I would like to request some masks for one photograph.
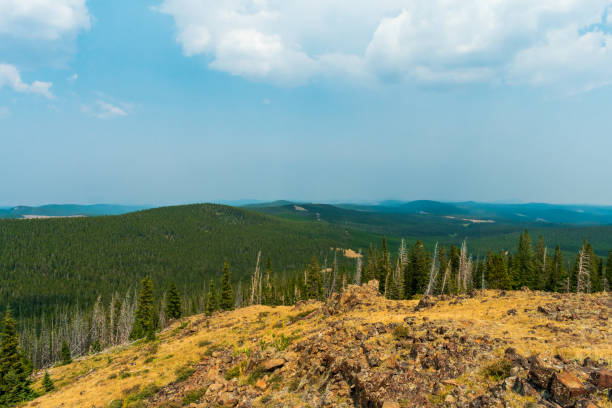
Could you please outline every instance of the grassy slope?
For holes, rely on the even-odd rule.
[[[291,353],[293,345],[312,336],[316,338],[323,330],[339,323],[343,326],[361,330],[373,323],[403,323],[405,317],[414,316],[417,322],[427,320],[461,328],[469,335],[504,339],[505,343],[498,343],[492,354],[501,356],[505,347],[512,346],[525,355],[536,353],[549,358],[558,353],[567,359],[602,358],[612,364],[612,334],[608,327],[602,326],[598,313],[605,301],[605,295],[569,295],[561,299],[551,294],[536,292],[511,292],[501,297],[497,291],[487,291],[475,298],[465,299],[460,304],[442,300],[432,308],[414,312],[417,301],[390,301],[379,297],[368,303],[367,307],[355,307],[346,312],[329,317],[316,313],[313,318],[303,319],[307,311],[319,309],[322,304],[315,302],[304,305],[299,308],[254,306],[230,312],[218,313],[212,317],[194,316],[176,323],[159,335],[158,343],[137,343],[109,350],[100,354],[83,358],[67,366],[54,368],[48,370],[59,389],[26,405],[32,407],[64,407],[106,406],[111,400],[124,397],[131,392],[152,384],[162,387],[176,380],[178,369],[193,366],[216,349],[233,349],[235,355],[242,352],[260,350],[261,339],[270,345],[283,334],[294,339],[286,352]],[[578,320],[552,321],[537,311],[538,306],[552,303],[564,304],[568,302],[577,305],[575,311],[581,316]],[[477,390],[488,386],[477,370],[457,380]],[[393,345],[393,336],[389,333],[372,338],[373,342],[392,354],[398,352]],[[286,406],[298,406],[300,395],[285,391]],[[284,389],[294,378],[283,378],[278,391]],[[263,396],[254,401],[255,407],[266,407]],[[508,309],[518,310],[517,315],[508,315]],[[524,400],[518,399],[516,407],[523,406]],[[40,389],[40,376],[34,388]],[[239,380],[244,381],[248,373],[244,373]],[[266,395],[270,396],[276,391],[268,390]],[[490,361],[480,361],[482,367]]]

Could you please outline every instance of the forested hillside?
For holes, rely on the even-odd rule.
[[[232,207],[205,204],[154,209],[118,216],[37,220],[0,220],[0,310],[10,304],[17,317],[47,312],[57,305],[91,305],[100,294],[107,300],[114,291],[122,293],[130,287],[135,287],[144,276],[151,276],[159,287],[165,287],[172,279],[183,292],[192,293],[202,291],[210,279],[219,277],[224,260],[230,261],[235,281],[250,274],[255,266],[258,250],[271,259],[275,271],[295,270],[301,268],[314,254],[323,258],[329,254],[331,247],[366,247],[372,240],[379,241],[375,236],[326,224],[302,223],[279,219]]]

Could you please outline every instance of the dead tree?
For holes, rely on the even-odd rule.
[[[434,256],[433,260],[431,264],[429,276],[429,282],[426,291],[425,295],[430,295],[433,293],[434,287],[438,272],[439,267],[438,262],[438,243],[436,242],[434,249]]]
[[[251,285],[250,305],[259,304],[261,303],[261,291],[262,281],[261,276],[260,265],[261,251],[258,251],[256,266],[255,270],[252,276]]]
[[[357,285],[361,285],[362,264],[362,257],[361,250],[360,248],[356,262],[356,271],[354,280],[354,284]]]
[[[591,289],[590,273],[591,265],[590,256],[584,245],[579,253],[577,277],[577,292],[590,293]]]

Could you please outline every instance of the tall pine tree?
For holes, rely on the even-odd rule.
[[[0,342],[0,407],[11,406],[19,402],[24,401],[34,396],[34,392],[31,390],[29,377],[31,373],[31,366],[26,363],[24,354],[19,348],[18,337],[16,331],[16,322],[11,316],[8,309],[4,319]]]
[[[226,262],[224,262],[222,284],[221,293],[220,308],[223,310],[232,310],[234,307],[234,296],[233,289],[231,283],[231,274],[229,264]]]
[[[315,299],[322,300],[323,296],[323,289],[321,269],[320,268],[317,259],[313,256],[307,272],[307,280],[306,284],[307,292],[307,299]]]
[[[609,253],[607,260],[606,267],[604,271],[605,280],[606,286],[605,290],[610,291],[612,290],[612,249]]]
[[[211,314],[218,310],[217,294],[216,291],[215,284],[212,278],[209,283],[209,286],[206,298],[205,313],[210,316]]]
[[[564,267],[563,260],[563,256],[559,246],[558,244],[555,249],[552,261],[551,260],[550,271],[546,285],[545,289],[549,291],[560,292],[564,291],[566,288],[566,279],[568,278]]]
[[[166,308],[165,312],[167,317],[170,319],[179,319],[182,315],[182,306],[180,296],[178,292],[177,288],[174,282],[171,282],[167,294]]]
[[[534,258],[531,238],[530,238],[527,229],[520,237],[518,249],[513,266],[516,270],[514,276],[518,281],[513,282],[513,286],[518,289],[523,286],[525,286],[531,289],[535,289],[536,285]]]
[[[135,320],[130,338],[134,340],[143,338],[152,339],[155,337],[155,315],[153,291],[153,283],[151,279],[147,277],[142,280],[140,293],[138,297],[137,308],[135,314]]]

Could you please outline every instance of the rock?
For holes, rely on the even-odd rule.
[[[430,296],[425,295],[420,299],[418,304],[417,305],[414,310],[418,311],[422,309],[433,307],[436,303]]]
[[[555,401],[564,406],[568,406],[580,398],[586,393],[586,389],[582,383],[572,374],[566,371],[560,373],[556,373],[553,377],[550,387],[550,391]]]
[[[594,385],[601,389],[607,389],[612,388],[612,371],[608,369],[602,369],[595,371],[591,374],[591,379]]]
[[[515,315],[517,314],[517,310],[513,308],[514,309],[510,309],[506,312],[507,314],[508,315]]]
[[[538,357],[534,356],[529,359],[530,366],[529,375],[530,380],[537,386],[543,389],[547,389],[554,374],[555,370]]]
[[[515,388],[517,392],[524,396],[530,396],[539,399],[540,395],[536,389],[525,379],[521,378],[519,378],[516,383]]]
[[[221,392],[219,396],[219,403],[223,406],[228,406],[233,407],[237,405],[238,404],[238,400],[234,394],[227,392]]]
[[[512,377],[508,377],[503,380],[503,386],[505,390],[513,390],[516,384],[517,378],[516,376],[510,376]]]
[[[391,401],[385,401],[382,406],[382,408],[400,408],[400,407],[399,403]]]
[[[504,354],[506,359],[507,359],[512,362],[516,366],[521,366],[524,368],[529,368],[528,360],[519,354],[517,352],[514,348],[510,347],[506,349]]]
[[[552,312],[550,309],[550,308],[543,306],[539,305],[541,306],[538,306],[537,311],[543,314],[548,316],[552,314]]]
[[[456,402],[456,398],[453,395],[449,394],[445,397],[444,402],[447,404],[452,404]]]
[[[600,408],[592,402],[588,400],[581,400],[575,404],[575,408]]]
[[[266,371],[273,371],[281,367],[285,364],[285,360],[283,359],[278,358],[276,359],[270,359],[265,361],[261,364],[261,368]]]

